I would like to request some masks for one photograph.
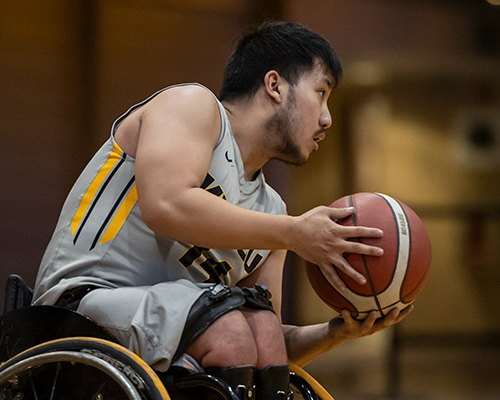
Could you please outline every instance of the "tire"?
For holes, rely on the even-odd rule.
[[[0,367],[0,391],[4,399],[47,400],[119,400],[124,399],[139,400],[169,400],[170,398],[164,386],[153,370],[139,357],[122,346],[105,340],[87,337],[77,337],[54,340],[31,348],[13,357]]]

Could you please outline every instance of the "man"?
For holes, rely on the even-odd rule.
[[[341,77],[341,68],[336,54],[325,39],[299,25],[279,22],[266,24],[243,35],[228,64],[219,101],[210,91],[198,84],[178,85],[162,90],[131,109],[114,123],[111,137],[87,166],[71,191],[41,265],[35,288],[35,304],[52,304],[75,309],[102,324],[123,343],[159,371],[166,371],[172,363],[190,365],[224,377],[234,388],[257,386],[257,399],[281,399],[288,390],[289,359],[303,366],[339,343],[375,332],[400,321],[411,309],[395,310],[377,322],[372,314],[363,322],[353,320],[347,311],[328,323],[306,327],[282,326],[280,317],[282,272],[286,251],[290,250],[318,265],[331,283],[343,288],[333,264],[361,283],[365,280],[341,256],[347,252],[376,256],[383,254],[381,249],[346,240],[352,237],[380,237],[383,233],[374,228],[340,226],[333,221],[351,214],[354,210],[318,207],[298,217],[287,216],[283,200],[265,183],[261,168],[271,158],[298,165],[304,163],[322,140],[332,121],[326,101]],[[249,390],[241,390],[242,399],[249,395]]]

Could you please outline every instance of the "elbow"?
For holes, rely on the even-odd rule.
[[[175,221],[173,217],[175,213],[169,205],[165,204],[158,204],[152,205],[139,201],[139,207],[142,219],[146,226],[155,233],[165,236],[173,236],[172,234],[175,229]]]

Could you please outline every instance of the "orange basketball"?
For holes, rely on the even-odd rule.
[[[389,196],[377,193],[358,193],[341,198],[330,206],[336,208],[354,207],[354,214],[339,221],[340,225],[374,227],[383,230],[384,234],[382,238],[352,238],[366,244],[384,248],[384,255],[380,257],[351,254],[344,255],[351,266],[366,277],[368,283],[361,285],[335,267],[338,274],[348,288],[344,291],[338,290],[327,281],[318,266],[307,262],[306,269],[309,280],[316,293],[330,307],[338,311],[347,308],[356,319],[364,319],[372,311],[377,311],[379,317],[384,316],[394,308],[403,309],[412,303],[425,286],[429,274],[431,262],[431,245],[424,224],[414,211],[403,203]]]

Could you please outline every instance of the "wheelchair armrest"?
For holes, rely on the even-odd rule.
[[[4,314],[15,309],[30,306],[33,298],[33,289],[30,288],[19,275],[11,274],[7,279],[4,302],[4,307],[3,312]]]

